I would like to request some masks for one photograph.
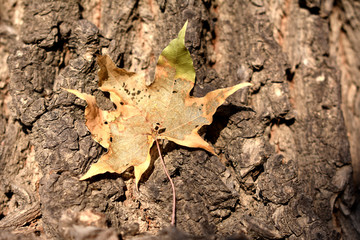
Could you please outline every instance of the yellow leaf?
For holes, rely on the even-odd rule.
[[[104,147],[108,149],[107,153],[101,157],[97,163],[92,164],[87,173],[81,177],[81,180],[106,172],[122,173],[129,167],[133,166],[137,186],[144,172],[149,168],[151,160],[150,151],[155,139],[167,139],[180,145],[195,148],[202,148],[215,155],[213,147],[199,136],[198,131],[203,125],[209,125],[212,121],[212,117],[218,107],[223,104],[227,97],[240,89],[252,85],[248,83],[242,83],[228,88],[220,89],[210,92],[202,98],[197,98],[190,96],[195,80],[195,72],[190,54],[185,45],[186,22],[176,39],[172,40],[168,46],[164,49],[158,60],[154,82],[150,86],[146,86],[144,75],[131,72],[118,68],[107,55],[98,57],[97,61],[100,67],[99,76],[99,90],[109,92],[111,101],[116,105],[116,111],[104,111],[97,107],[94,96],[66,89],[88,103],[85,112],[86,124],[94,139]]]

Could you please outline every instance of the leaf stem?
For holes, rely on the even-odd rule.
[[[171,225],[175,226],[175,222],[176,208],[176,196],[175,187],[173,182],[167,169],[166,168],[165,162],[162,156],[159,144],[157,140],[157,138],[155,138],[155,140],[159,154],[163,168],[170,182],[172,187],[173,197],[173,201],[172,216]]]

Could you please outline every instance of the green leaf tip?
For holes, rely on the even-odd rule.
[[[179,32],[178,35],[178,39],[180,39],[184,45],[185,47],[185,35],[188,23],[188,20],[187,20],[182,28]]]
[[[176,69],[175,79],[180,78],[188,81],[195,82],[195,71],[193,66],[193,62],[189,52],[185,45],[185,35],[188,23],[187,20],[184,25],[178,34],[177,38],[172,40],[169,44],[162,52],[159,58],[157,65],[164,65],[165,63],[170,64],[172,68]]]

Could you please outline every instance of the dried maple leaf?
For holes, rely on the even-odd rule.
[[[155,139],[166,139],[181,145],[193,148],[202,148],[214,154],[214,148],[198,135],[198,130],[205,125],[209,125],[212,121],[212,117],[216,110],[225,100],[229,96],[238,90],[251,84],[243,83],[227,88],[215,90],[200,98],[196,98],[189,95],[195,81],[195,72],[190,54],[185,45],[186,22],[184,26],[180,31],[177,38],[171,41],[161,54],[158,60],[154,82],[150,86],[146,86],[144,75],[131,72],[116,67],[109,56],[99,56],[97,60],[100,67],[99,76],[99,90],[109,92],[111,101],[116,105],[116,111],[102,111],[96,104],[95,97],[75,90],[66,89],[71,93],[86,101],[87,105],[85,112],[86,124],[94,139],[108,150],[96,163],[92,164],[87,173],[81,177],[81,180],[106,172],[112,172],[121,173],[133,165],[137,187],[142,174],[149,168],[151,160],[150,151]]]

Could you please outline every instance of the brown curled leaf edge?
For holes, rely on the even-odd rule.
[[[190,92],[194,86],[195,80],[195,72],[190,54],[185,45],[186,22],[180,31],[177,38],[171,41],[167,47],[163,50],[158,60],[156,67],[155,79],[151,85],[146,86],[144,74],[129,72],[116,66],[108,55],[98,56],[97,62],[100,67],[99,76],[99,89],[109,93],[111,101],[117,106],[115,111],[104,111],[98,107],[94,96],[71,89],[65,89],[88,103],[85,112],[86,125],[92,135],[93,139],[109,151],[96,162],[90,168],[80,179],[84,180],[98,174],[109,172],[121,174],[130,167],[134,166],[134,174],[137,187],[143,173],[149,168],[151,161],[150,151],[156,139],[165,139],[190,148],[201,148],[216,155],[213,147],[199,136],[198,131],[202,126],[211,124],[213,115],[219,106],[231,95],[240,89],[252,85],[248,83],[241,83],[231,87],[215,90],[199,98],[190,96]]]

